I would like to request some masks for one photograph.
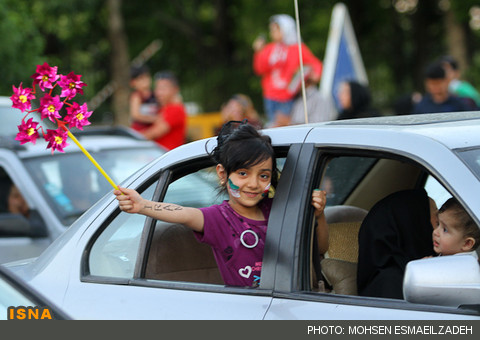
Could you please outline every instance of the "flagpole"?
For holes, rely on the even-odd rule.
[[[306,99],[305,86],[305,82],[303,64],[303,59],[301,45],[301,39],[300,30],[299,17],[298,4],[298,0],[294,0],[295,8],[296,21],[297,33],[297,38],[299,55],[300,67],[301,78],[302,92],[303,103],[305,119],[305,123],[308,123],[308,116]]]

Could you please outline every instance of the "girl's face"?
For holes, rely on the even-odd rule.
[[[455,219],[452,215],[451,211],[447,210],[438,215],[439,225],[433,230],[433,244],[434,250],[437,254],[448,255],[452,255],[457,253],[464,252],[469,250],[466,244],[466,240],[461,231],[454,227],[455,225]]]
[[[239,169],[231,173],[227,179],[225,175],[226,184],[228,189],[230,204],[247,208],[255,207],[264,197],[264,191],[269,189],[272,177],[272,159],[270,158],[249,168]]]
[[[275,42],[282,42],[283,38],[283,35],[281,30],[278,24],[273,22],[269,24],[269,32],[271,40]]]

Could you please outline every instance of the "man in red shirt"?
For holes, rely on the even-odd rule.
[[[158,113],[158,117],[153,125],[142,133],[147,139],[153,140],[162,146],[169,150],[179,146],[185,143],[186,135],[186,127],[187,117],[185,109],[181,99],[178,82],[174,74],[168,71],[160,72],[155,75],[155,87],[154,92],[157,100],[161,106]]]

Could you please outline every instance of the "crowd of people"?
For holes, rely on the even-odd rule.
[[[258,113],[250,97],[244,93],[233,94],[220,108],[222,124],[231,120],[240,121],[245,119],[256,128],[274,127],[337,120],[381,116],[381,112],[374,107],[369,85],[353,79],[345,79],[339,83],[331,98],[326,98],[320,91],[319,87],[323,66],[322,61],[316,57],[304,42],[299,43],[295,20],[287,14],[272,15],[269,21],[269,43],[266,37],[260,35],[252,43],[253,54],[252,67],[261,84],[263,100],[263,115]],[[168,150],[181,145],[187,141],[187,112],[182,100],[180,86],[176,77],[172,72],[164,71],[156,73],[153,77],[153,89],[151,73],[145,66],[131,68],[131,88],[130,109],[131,127]],[[480,103],[480,93],[469,82],[462,80],[458,63],[452,56],[443,56],[426,67],[424,74],[424,93],[417,91],[397,97],[392,106],[393,114],[399,115],[478,110]],[[216,135],[221,128],[220,124],[211,132]]]

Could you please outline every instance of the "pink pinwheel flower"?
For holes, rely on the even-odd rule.
[[[48,142],[47,149],[50,148],[52,149],[52,155],[55,150],[57,150],[60,152],[64,152],[64,148],[69,145],[66,141],[68,137],[68,133],[61,128],[56,129],[58,130],[47,129],[47,133],[44,137],[47,142]]]
[[[83,94],[82,87],[87,85],[84,82],[80,81],[81,75],[76,75],[71,71],[67,76],[61,75],[60,79],[57,84],[62,88],[62,93],[61,91],[60,97],[67,97],[69,100],[76,96],[77,92]]]
[[[41,114],[41,118],[43,121],[43,119],[48,117],[52,122],[55,122],[55,118],[61,118],[61,114],[60,116],[59,111],[63,106],[63,102],[61,101],[59,96],[55,96],[53,97],[48,94],[46,94],[41,98],[40,103],[40,105],[39,110]]]
[[[31,100],[35,99],[35,97],[32,93],[32,89],[28,88],[23,89],[22,87],[22,83],[19,84],[21,85],[17,88],[14,86],[12,86],[13,90],[13,94],[10,98],[13,104],[12,105],[13,108],[17,108],[21,110],[21,112],[32,109],[31,108]]]
[[[43,65],[37,65],[36,73],[35,73],[30,77],[34,79],[33,82],[33,88],[37,83],[41,90],[45,92],[45,88],[53,88],[53,83],[60,77],[57,74],[57,66],[50,67],[46,61]]]
[[[34,144],[36,143],[36,139],[40,136],[37,129],[38,123],[33,121],[33,118],[31,118],[26,122],[22,120],[22,124],[17,126],[19,131],[15,139],[16,140],[20,141],[20,144],[24,144],[28,142],[32,142]]]
[[[80,106],[78,103],[74,102],[70,107],[67,107],[67,114],[65,117],[64,121],[69,124],[69,127],[76,127],[83,131],[83,126],[89,125],[91,124],[88,120],[92,113],[92,111],[88,111],[87,104],[85,103]]]

